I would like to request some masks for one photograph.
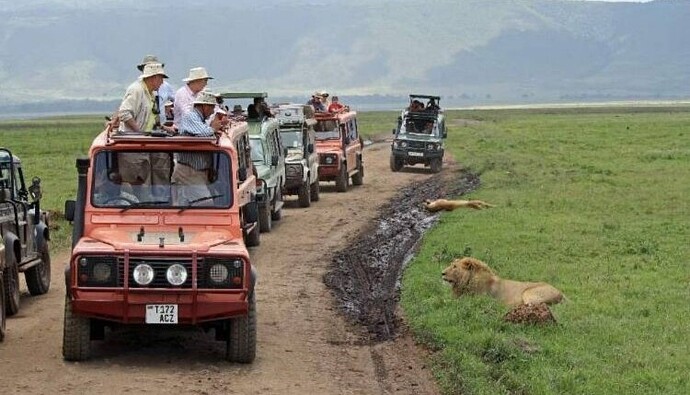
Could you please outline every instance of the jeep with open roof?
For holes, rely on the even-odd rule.
[[[286,181],[283,191],[284,195],[298,195],[298,202],[301,207],[309,207],[312,201],[319,201],[319,195],[318,155],[315,150],[315,135],[314,128],[316,122],[313,109],[310,105],[292,104],[284,104],[275,108],[276,116],[279,122],[283,142],[287,150],[286,163]]]
[[[433,172],[441,172],[444,152],[443,140],[447,135],[444,113],[440,106],[440,96],[410,94],[410,106],[403,110],[398,119],[397,127],[393,131],[394,139],[391,146],[390,167],[393,172],[399,171],[406,165],[422,164],[426,167],[430,167]],[[427,100],[426,105],[421,101]]]
[[[25,181],[21,161],[8,148],[0,148],[0,235],[2,239],[2,256],[0,260],[0,294],[0,303],[0,339],[4,334],[5,316],[15,315],[20,309],[20,273],[24,273],[27,287],[31,295],[40,295],[48,292],[51,282],[51,262],[49,248],[49,215],[39,207],[42,195],[39,177],[34,177],[28,187]]]
[[[348,109],[337,113],[319,112],[315,113],[316,123],[315,127],[316,137],[316,149],[319,159],[318,173],[320,181],[335,181],[336,191],[341,192],[347,191],[351,177],[353,185],[363,185],[364,168],[362,154],[363,144],[357,128],[357,113]]]
[[[269,113],[263,113],[269,111],[266,101],[267,93],[263,92],[257,93],[245,92],[220,93],[221,98],[229,104],[244,100],[251,99],[251,103],[246,106],[249,110],[246,119],[249,129],[252,162],[256,169],[257,183],[257,200],[259,207],[259,215],[260,231],[265,232],[270,232],[272,228],[272,221],[277,221],[281,219],[283,206],[282,193],[286,178],[285,169],[285,151],[282,143],[278,120]],[[256,113],[252,113],[251,106],[255,107]]]
[[[253,362],[256,351],[256,297],[254,288],[256,276],[243,238],[254,231],[258,234],[258,209],[254,198],[256,181],[251,169],[246,122],[235,122],[229,129],[215,137],[169,136],[162,132],[136,133],[119,133],[109,126],[93,140],[87,159],[77,159],[78,184],[76,201],[66,201],[65,217],[74,223],[71,256],[65,272],[66,290],[63,342],[63,355],[66,360],[78,361],[89,358],[92,340],[104,339],[104,329],[129,325],[197,327],[214,331],[216,339],[226,342],[226,360],[244,363]],[[202,178],[175,178],[177,166],[189,166],[193,162]]]

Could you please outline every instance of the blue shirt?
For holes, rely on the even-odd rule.
[[[158,90],[158,107],[160,111],[159,115],[161,124],[163,124],[167,119],[165,112],[165,104],[167,100],[174,102],[175,96],[175,91],[171,84],[164,80],[164,81]]]
[[[179,133],[186,136],[207,137],[213,137],[215,134],[213,129],[206,123],[204,117],[196,107],[190,112],[185,114],[179,124]],[[205,170],[209,168],[211,163],[210,154],[185,152],[179,152],[176,158],[178,163],[189,166],[197,170]]]

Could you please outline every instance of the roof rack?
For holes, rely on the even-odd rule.
[[[442,98],[439,96],[432,95],[418,94],[409,94],[410,100],[412,100],[416,98],[427,99],[434,99],[438,101]]]
[[[267,92],[227,92],[225,93],[220,93],[219,96],[225,99],[229,99],[258,98],[267,98],[268,96]]]

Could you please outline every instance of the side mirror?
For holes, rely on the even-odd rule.
[[[395,135],[396,133],[396,128],[393,128],[392,130],[392,134]]]
[[[279,161],[279,156],[277,155],[273,155],[271,159],[271,165],[273,166],[277,166]]]
[[[11,190],[3,185],[1,186],[0,187],[0,202],[2,202],[9,201],[11,198]]]
[[[66,200],[65,203],[64,215],[66,220],[73,223],[74,219],[76,206],[76,201],[74,200]]]
[[[309,143],[307,146],[307,152],[309,153],[313,153],[314,151],[314,145],[313,143]]]
[[[447,136],[447,129],[444,128],[442,136],[444,138],[448,137]]]
[[[345,145],[349,145],[350,143],[350,138],[346,136],[345,136],[343,140]]]
[[[40,184],[41,181],[39,177],[35,177],[32,179],[32,183],[28,190],[30,196],[33,201],[37,201],[41,199],[42,197],[42,193],[41,189]]]
[[[244,168],[239,168],[237,172],[238,177],[238,181],[242,182],[246,181],[247,177],[247,169],[243,167]]]
[[[283,149],[283,156],[286,157],[287,157],[288,153],[288,149],[289,148],[285,147]]]

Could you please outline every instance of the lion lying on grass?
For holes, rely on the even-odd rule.
[[[541,282],[524,282],[502,279],[491,270],[485,263],[474,258],[466,257],[453,261],[442,273],[442,278],[451,284],[453,292],[457,297],[466,294],[487,294],[512,307],[522,304],[536,304],[540,303],[553,304],[559,303],[563,298],[562,292],[549,284]]]
[[[432,201],[427,199],[424,203],[426,209],[432,212],[442,211],[443,210],[448,211],[452,211],[457,208],[464,207],[476,209],[478,210],[486,208],[494,207],[494,205],[485,202],[480,200],[455,200],[437,199]]]

